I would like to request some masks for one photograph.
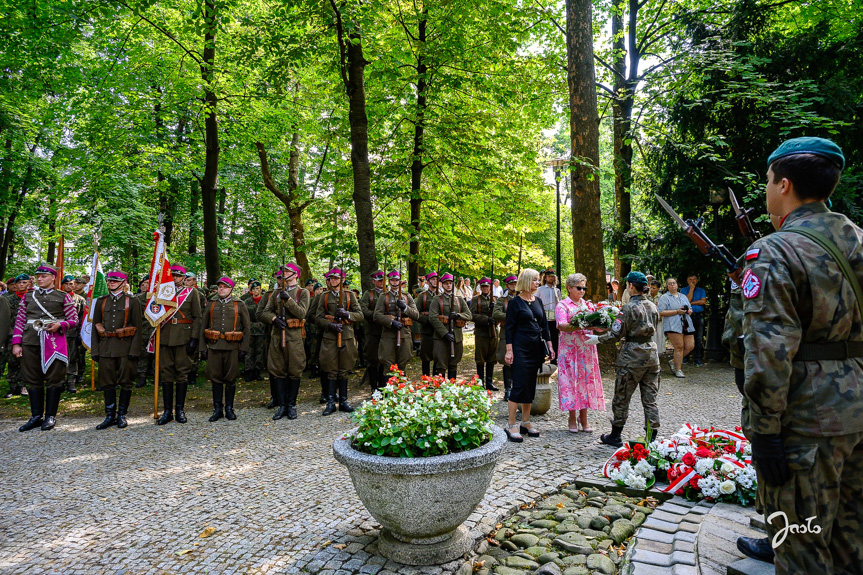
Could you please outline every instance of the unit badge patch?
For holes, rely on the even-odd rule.
[[[762,285],[761,280],[753,273],[751,269],[747,269],[744,274],[741,283],[742,292],[745,298],[750,299],[754,298],[759,295]]]

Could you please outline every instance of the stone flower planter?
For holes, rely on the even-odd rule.
[[[503,430],[495,425],[492,439],[482,447],[467,452],[423,458],[395,458],[366,454],[352,448],[349,439],[342,437],[333,443],[334,458],[347,467],[357,494],[369,512],[382,526],[378,547],[382,555],[397,562],[412,565],[431,565],[449,562],[465,554],[473,544],[463,523],[479,504],[490,485],[496,462],[502,456],[507,443]]]

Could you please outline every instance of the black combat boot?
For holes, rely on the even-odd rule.
[[[34,386],[29,388],[29,398],[31,409],[31,418],[23,425],[19,427],[19,431],[23,432],[31,430],[41,426],[43,422],[44,402],[44,388],[41,386]]]
[[[234,401],[236,390],[236,385],[228,384],[225,388],[225,416],[228,420],[232,421],[238,419],[234,410]]]
[[[185,400],[187,393],[187,386],[185,382],[177,383],[176,388],[175,415],[175,420],[179,423],[187,423],[187,418],[184,411]]]
[[[97,430],[102,430],[117,424],[116,414],[117,410],[116,399],[117,399],[116,388],[108,389],[103,391],[106,416],[102,423],[98,424],[96,427]]]
[[[59,404],[63,390],[63,386],[53,386],[48,388],[46,392],[45,409],[45,418],[41,427],[43,431],[51,430],[55,427],[56,419],[56,415],[58,410]]]
[[[339,397],[339,403],[338,410],[344,412],[350,413],[354,411],[354,409],[348,402],[348,381],[346,378],[338,379]]]
[[[511,367],[505,364],[504,364],[502,369],[505,388],[504,401],[509,401],[511,389],[513,384],[511,372]]]
[[[379,386],[377,374],[377,365],[369,365],[366,371],[372,393],[377,390]]]
[[[319,369],[317,365],[318,364],[313,364],[310,366],[309,377],[310,379],[314,379],[318,377],[319,377]]]
[[[328,380],[327,394],[326,399],[326,405],[322,415],[327,416],[337,411],[336,402],[337,384],[336,380]]]
[[[485,365],[482,363],[478,363],[477,366],[477,373],[479,381],[485,386],[487,384],[485,376]]]
[[[739,551],[748,557],[761,561],[770,563],[774,563],[775,553],[773,549],[769,538],[757,538],[739,537],[737,540],[737,547]]]
[[[645,429],[645,436],[647,443],[650,443],[654,441],[658,433],[658,429],[651,428],[649,435],[647,432],[647,429]]]
[[[485,386],[486,389],[495,392],[500,390],[494,384],[494,362],[487,362],[485,370],[486,377]]]
[[[196,385],[197,381],[198,370],[197,368],[193,368],[188,374],[187,379],[187,386],[192,386]]]
[[[321,395],[319,401],[320,404],[324,404],[327,403],[328,379],[328,377],[326,373],[320,370],[319,375],[321,390]]]
[[[279,405],[278,392],[277,379],[270,374],[269,381],[269,385],[271,394],[271,398],[269,402],[266,407],[268,409],[273,409]]]
[[[214,382],[212,384],[212,393],[214,410],[212,415],[208,419],[209,422],[213,422],[217,421],[223,417],[223,406],[222,402],[223,390],[223,384]]]
[[[431,362],[429,361],[422,361],[422,375],[425,376],[430,376],[431,374]]]
[[[276,412],[272,417],[273,420],[277,420],[281,419],[286,415],[287,409],[287,380],[284,378],[275,378],[276,382],[278,402],[279,406]]]
[[[137,381],[135,385],[136,388],[141,388],[145,387],[146,383],[146,376],[145,374],[141,374],[140,376],[139,374]]]
[[[164,425],[174,420],[172,408],[173,408],[173,393],[174,387],[173,382],[164,382],[162,386],[163,406],[164,410],[160,417],[157,421],[157,425]]]
[[[286,405],[287,403],[286,415],[287,419],[292,420],[297,418],[296,404],[301,381],[299,378],[292,378],[287,380],[287,384]]]
[[[132,390],[121,389],[119,396],[117,415],[117,427],[121,429],[126,428],[128,424],[126,417],[132,393]]]
[[[447,378],[448,380],[452,380],[457,378],[457,370],[455,369],[448,369],[447,372]]]
[[[66,381],[66,391],[69,393],[75,394],[77,391],[75,384],[76,376],[72,375],[68,375]]]
[[[614,426],[613,424],[611,433],[607,434],[601,434],[600,441],[605,444],[618,448],[622,447],[623,443],[622,444],[621,433],[624,427],[620,426]]]

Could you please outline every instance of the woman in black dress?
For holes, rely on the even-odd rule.
[[[549,330],[544,313],[542,300],[534,295],[540,284],[539,273],[532,269],[526,269],[521,272],[516,285],[517,297],[512,298],[507,308],[506,325],[506,349],[505,362],[512,367],[513,384],[508,403],[509,418],[505,431],[510,441],[519,442],[523,441],[522,433],[532,437],[539,437],[539,432],[529,421],[532,401],[535,395],[538,370],[547,356],[554,360],[554,353]],[[521,404],[522,418],[521,427],[516,422],[516,413],[519,403]]]

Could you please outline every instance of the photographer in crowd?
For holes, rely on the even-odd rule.
[[[695,332],[691,318],[692,311],[689,299],[678,291],[678,284],[676,278],[667,278],[666,283],[667,292],[659,298],[658,308],[663,324],[663,330],[666,337],[672,344],[674,349],[672,361],[670,365],[671,371],[676,377],[683,378],[682,365],[683,358],[693,350],[695,344],[694,339]]]

